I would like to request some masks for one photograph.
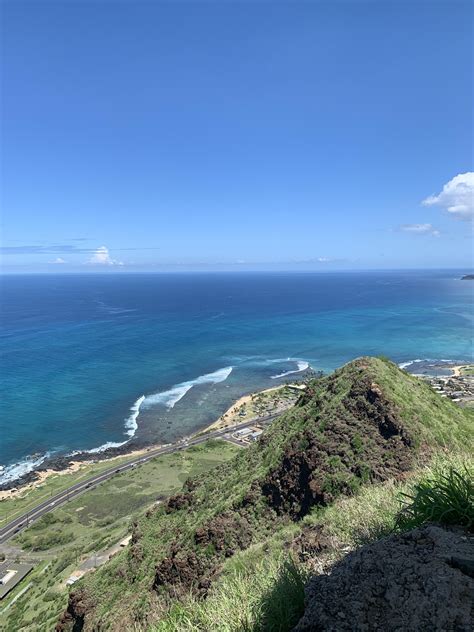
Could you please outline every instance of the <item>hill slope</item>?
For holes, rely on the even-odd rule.
[[[217,577],[223,562],[248,547],[269,537],[279,528],[300,520],[315,507],[330,505],[340,494],[351,495],[364,484],[404,477],[416,461],[445,446],[461,447],[472,440],[470,414],[435,394],[426,384],[403,372],[390,362],[372,358],[361,358],[343,367],[330,376],[312,382],[295,407],[273,423],[260,440],[231,461],[196,479],[186,482],[183,491],[133,525],[131,545],[104,567],[80,582],[70,595],[69,606],[58,625],[57,630],[130,629],[165,613],[170,602],[191,592],[203,596]]]

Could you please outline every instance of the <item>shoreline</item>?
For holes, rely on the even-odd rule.
[[[141,447],[130,445],[128,450],[124,444],[124,446],[109,448],[100,453],[95,453],[92,455],[88,452],[82,452],[69,456],[65,456],[51,457],[45,460],[40,466],[13,480],[0,485],[0,501],[7,499],[18,497],[36,487],[40,486],[50,477],[54,475],[63,475],[76,473],[86,466],[95,464],[100,461],[112,462],[122,457],[133,456],[141,456],[151,449],[164,447],[165,444],[147,444],[143,443]]]
[[[245,422],[246,420],[239,417],[239,411],[240,411],[258,397],[270,394],[289,387],[294,389],[305,390],[296,383],[292,384],[281,384],[277,386],[268,388],[260,391],[256,391],[242,396],[238,399],[215,421],[196,434],[201,434],[225,428],[226,426],[234,424],[239,421]],[[255,420],[259,418],[256,416],[251,419]]]
[[[48,457],[37,467],[13,480],[0,484],[0,501],[9,498],[14,498],[34,488],[43,484],[46,479],[55,474],[62,475],[76,473],[83,466],[91,465],[100,461],[113,461],[121,457],[142,455],[151,449],[163,447],[165,444],[137,440],[134,436],[122,445],[107,448],[99,452],[82,451],[71,455],[61,455]],[[257,399],[287,388],[299,389],[301,382],[294,382],[289,384],[285,383],[261,390],[247,393],[236,399],[219,418],[203,428],[197,430],[190,435],[176,439],[176,443],[200,435],[232,425],[240,421],[244,422],[246,415],[239,414]],[[446,361],[433,362],[434,367],[446,368],[450,370],[453,377],[460,377],[463,369],[471,367],[472,363],[457,363],[446,367]],[[288,406],[272,410],[277,414],[283,412]],[[252,420],[256,420],[259,415],[253,413]],[[412,361],[411,366],[418,361]],[[414,371],[412,375],[418,375]],[[421,378],[424,374],[418,374]],[[412,370],[416,367],[412,366]]]
[[[72,455],[64,455],[52,456],[44,460],[39,466],[19,477],[0,485],[0,501],[18,497],[34,488],[42,485],[50,476],[76,473],[83,467],[102,461],[112,462],[120,457],[133,456],[139,456],[152,449],[163,447],[168,444],[139,441],[134,438],[120,446],[111,447],[99,452],[82,451]],[[233,416],[237,414],[238,409],[250,402],[253,398],[286,388],[287,384],[281,384],[266,389],[245,394],[235,401],[219,418],[207,426],[189,435],[176,440],[176,443],[218,429],[222,428],[226,425],[232,425]]]

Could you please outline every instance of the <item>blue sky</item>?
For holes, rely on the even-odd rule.
[[[3,80],[2,271],[76,271],[190,269],[308,269],[430,267],[471,267],[473,190],[472,159],[472,5],[468,2],[185,2],[17,2],[3,2]]]

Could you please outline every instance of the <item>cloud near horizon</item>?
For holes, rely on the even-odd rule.
[[[112,259],[110,255],[109,250],[106,246],[101,246],[96,249],[94,253],[87,262],[88,264],[97,265],[102,265],[113,266],[113,265],[124,266],[123,262]]]
[[[49,263],[54,264],[66,264],[66,262],[63,258],[59,257],[58,257],[54,260],[49,262]]]
[[[468,172],[459,174],[446,183],[440,193],[436,195],[431,195],[422,201],[423,206],[439,206],[444,209],[455,218],[466,221],[472,221],[474,218],[474,172]]]
[[[399,232],[400,231],[417,235],[429,235],[439,237],[441,232],[432,225],[433,224],[427,223],[415,223],[413,224],[403,224],[398,227]]]

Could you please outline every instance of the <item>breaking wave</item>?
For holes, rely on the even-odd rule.
[[[100,453],[112,448],[117,448],[126,444],[134,435],[138,426],[137,421],[141,407],[148,408],[158,404],[162,404],[170,409],[195,385],[214,384],[225,381],[232,371],[232,367],[225,367],[214,372],[200,376],[196,379],[181,383],[166,391],[147,396],[143,395],[137,399],[130,409],[130,415],[125,421],[125,430],[128,438],[121,442],[109,441],[95,448],[74,451],[65,455],[72,457],[76,454],[83,452],[94,454]],[[0,466],[0,486],[20,478],[38,468],[44,461],[52,456],[52,452],[48,452],[43,455],[27,457],[23,460],[6,466]]]
[[[45,460],[51,456],[51,452],[47,452],[44,455],[27,457],[23,460],[4,467],[0,465],[0,485],[11,482],[12,481],[18,479],[32,471],[41,465]]]
[[[130,437],[133,437],[138,427],[137,420],[140,410],[141,404],[145,401],[145,396],[143,395],[139,398],[138,398],[131,408],[131,414],[127,419],[125,423],[126,434]]]
[[[288,371],[272,376],[271,375],[271,379],[276,379],[284,377],[290,375],[290,374],[299,373],[306,370],[310,367],[309,363],[305,361],[296,361],[297,367],[297,369],[292,370]]]
[[[141,404],[145,410],[156,405],[162,405],[169,409],[173,408],[178,401],[180,401],[193,386],[207,384],[213,384],[225,381],[232,371],[233,367],[225,367],[214,372],[200,376],[196,379],[180,383],[165,391],[156,393],[145,397]]]
[[[110,448],[115,448],[120,447],[124,445],[129,441],[127,439],[126,441],[120,442],[110,442],[112,441],[107,442],[96,448],[80,451],[78,452],[84,452],[92,454],[100,453]]]
[[[462,363],[461,361],[446,359],[432,359],[427,358],[423,359],[415,359],[397,364],[400,369],[404,369],[412,365],[420,363],[435,364],[448,364],[455,365],[458,363]]]

